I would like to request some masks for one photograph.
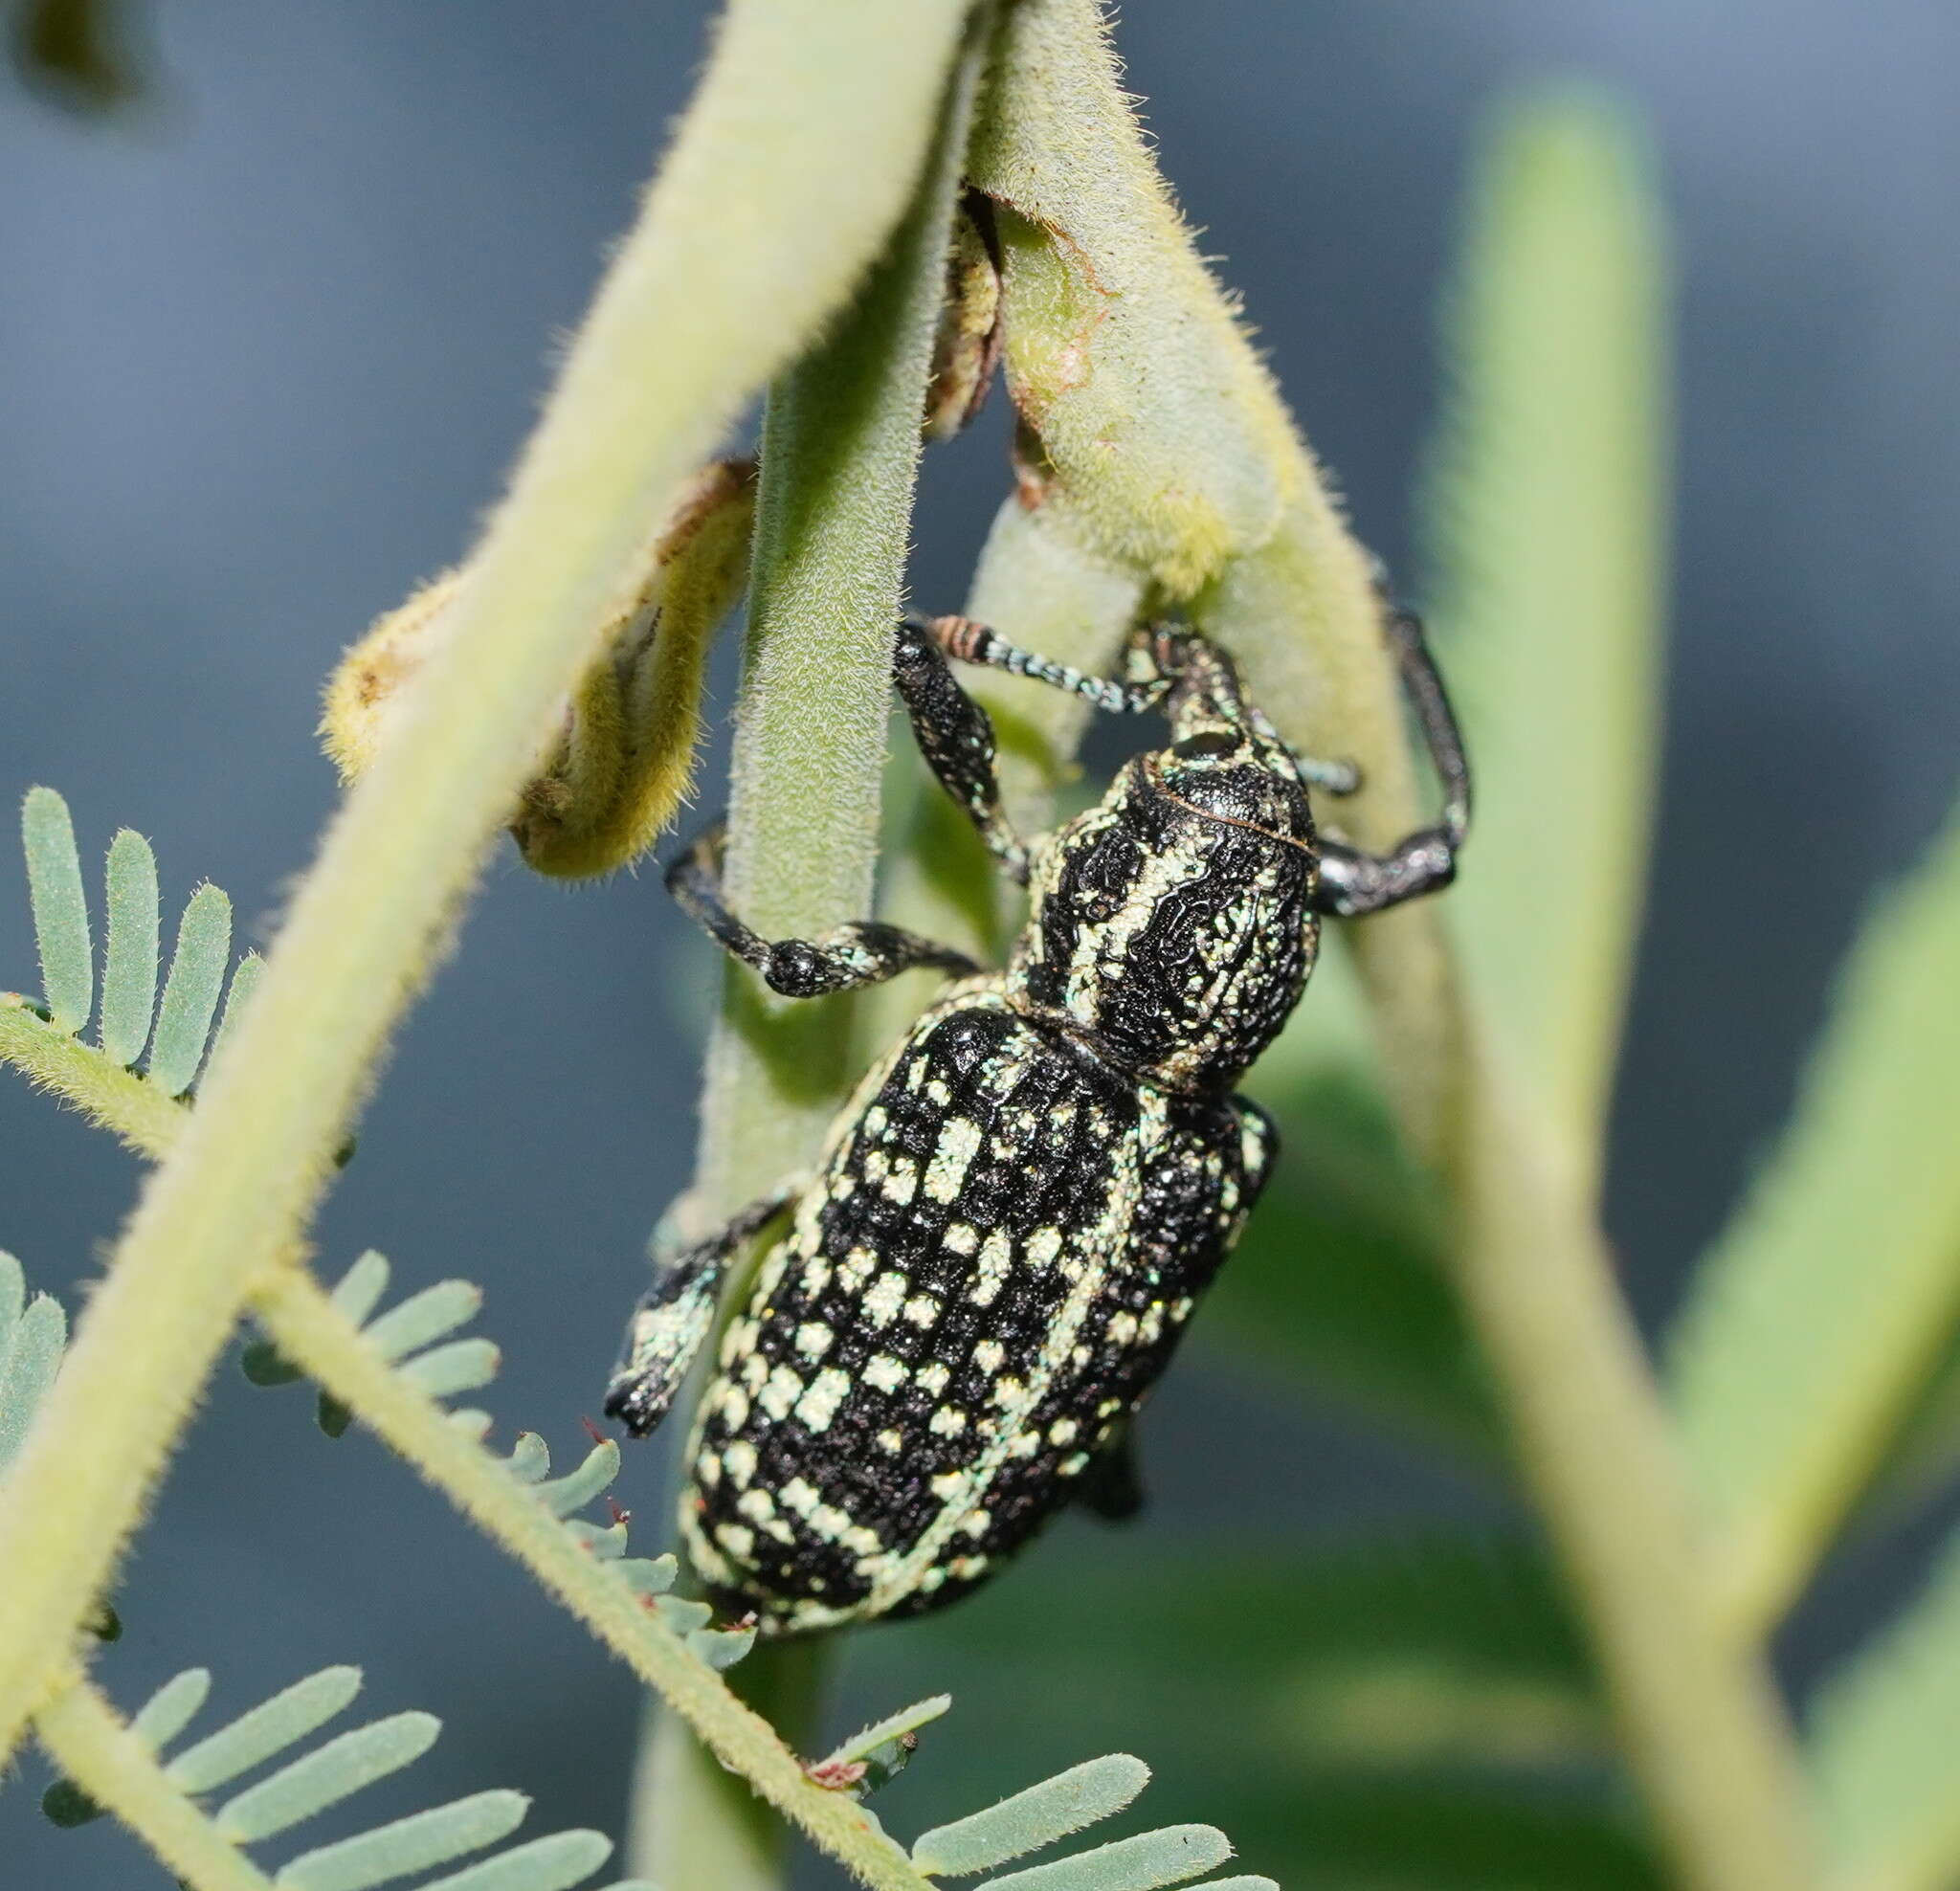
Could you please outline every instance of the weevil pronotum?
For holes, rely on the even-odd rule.
[[[657,1425],[712,1321],[726,1263],[781,1211],[792,1216],[725,1330],[690,1445],[679,1524],[693,1563],[711,1588],[778,1634],[934,1608],[973,1588],[1070,1500],[1119,1516],[1136,1505],[1127,1431],[1268,1177],[1277,1146],[1269,1119],[1231,1089],[1287,1021],[1314,964],[1321,917],[1369,915],[1448,884],[1469,818],[1468,774],[1457,725],[1414,616],[1389,611],[1386,631],[1444,792],[1442,820],[1375,856],[1318,834],[1306,790],[1352,791],[1355,769],[1297,755],[1244,694],[1231,658],[1193,632],[1150,626],[1132,636],[1124,680],[1090,677],[1019,650],[965,618],[906,619],[898,637],[894,678],[926,761],[1032,901],[1005,970],[986,972],[958,951],[886,924],[849,924],[813,940],[763,940],[725,906],[714,831],[679,858],[666,879],[682,907],[779,993],[811,997],[936,966],[956,978],[860,1082],[811,1173],[787,1180],[707,1238],[670,1256],[635,1313],[605,1409],[638,1435]],[[1119,712],[1162,707],[1171,741],[1128,762],[1102,802],[1029,849],[1000,812],[991,722],[954,679],[948,657],[1037,679]]]

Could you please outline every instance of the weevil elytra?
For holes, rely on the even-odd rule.
[[[638,1435],[657,1425],[714,1318],[717,1288],[729,1258],[782,1211],[791,1217],[724,1334],[690,1444],[679,1523],[692,1560],[709,1586],[775,1635],[938,1607],[982,1581],[1070,1500],[1114,1515],[1134,1507],[1127,1430],[1258,1195],[1276,1153],[1271,1122],[1232,1087],[1284,1025],[1313,967],[1321,917],[1371,914],[1449,883],[1469,819],[1468,771],[1449,703],[1413,615],[1387,612],[1387,634],[1444,792],[1443,818],[1378,856],[1318,834],[1307,790],[1352,791],[1354,769],[1296,755],[1245,696],[1230,657],[1194,633],[1151,626],[1132,637],[1124,680],[1090,677],[1017,649],[964,618],[904,621],[894,676],[925,760],[1031,900],[1028,921],[1000,972],[904,930],[867,922],[809,940],[762,940],[722,900],[714,832],[677,860],[667,883],[684,909],[781,994],[816,996],[931,965],[956,978],[858,1085],[811,1174],[788,1180],[706,1239],[671,1256],[636,1310],[605,1409]],[[948,657],[1029,677],[1119,711],[1162,707],[1171,741],[1124,767],[1104,799],[1030,850],[1001,815],[990,721],[954,679]]]

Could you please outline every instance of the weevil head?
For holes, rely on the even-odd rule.
[[[1167,679],[1170,742],[1129,762],[1102,804],[1062,829],[1044,851],[1034,880],[1031,923],[1010,970],[1013,986],[1031,1007],[1060,1012],[1136,1076],[1184,1092],[1228,1088],[1277,1034],[1300,995],[1314,954],[1318,929],[1309,908],[1317,862],[1312,814],[1297,763],[1262,715],[1247,702],[1226,655],[1192,634],[1153,631],[1132,658]]]

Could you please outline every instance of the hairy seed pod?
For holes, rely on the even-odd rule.
[[[629,865],[654,843],[689,793],[699,731],[699,706],[707,647],[746,581],[756,474],[751,460],[712,461],[692,479],[635,566],[597,635],[595,657],[566,707],[559,735],[521,795],[509,827],[528,865],[554,878],[594,877]],[[346,783],[368,768],[410,681],[446,634],[451,606],[469,577],[467,566],[434,578],[377,622],[345,656],[327,684],[321,731],[323,746]]]

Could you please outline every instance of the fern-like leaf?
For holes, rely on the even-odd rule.
[[[313,1736],[352,1703],[362,1683],[358,1669],[332,1666],[294,1684],[162,1762],[161,1777],[211,1841],[241,1851],[285,1832],[411,1764],[432,1746],[441,1724],[426,1712],[398,1713],[311,1745]],[[458,1861],[501,1844],[523,1823],[530,1802],[522,1792],[500,1790],[479,1792],[301,1853],[271,1875],[279,1891],[364,1891]],[[420,1891],[570,1891],[596,1873],[612,1854],[612,1841],[597,1832],[580,1830],[555,1834],[492,1854],[421,1885]],[[167,1681],[130,1721],[128,1731],[160,1759],[203,1705],[211,1687],[209,1671],[192,1668]],[[107,1810],[73,1782],[62,1781],[43,1802],[58,1824],[78,1824]],[[203,1801],[267,1764],[284,1759],[272,1772],[233,1791],[213,1812]],[[86,1761],[72,1734],[49,1741],[74,1763]],[[637,1882],[622,1882],[611,1891],[652,1891]]]
[[[226,994],[225,975],[231,948],[232,912],[229,897],[209,883],[195,890],[183,914],[169,972],[158,1004],[159,901],[155,857],[148,841],[129,829],[120,831],[109,848],[105,883],[107,923],[97,1044],[79,1040],[97,1004],[90,923],[69,810],[56,791],[36,787],[23,803],[22,829],[45,995],[37,1006],[12,993],[0,994],[0,1060],[13,1063],[37,1083],[115,1131],[143,1154],[161,1155],[182,1123],[176,1103],[192,1086],[214,1043],[232,1031],[262,966],[256,954],[240,962]],[[223,994],[225,1017],[214,1041],[212,1026]],[[146,1069],[135,1070],[147,1046]]]
[[[715,1628],[707,1604],[667,1593],[678,1574],[675,1557],[635,1558],[626,1555],[628,1532],[622,1520],[601,1526],[574,1515],[603,1496],[619,1474],[620,1453],[615,1441],[598,1441],[570,1473],[552,1479],[550,1451],[543,1438],[528,1433],[520,1435],[502,1466],[593,1557],[683,1639],[691,1651],[711,1668],[728,1668],[754,1646],[754,1627]],[[465,1279],[441,1280],[379,1312],[391,1278],[387,1258],[371,1250],[360,1256],[328,1296],[336,1309],[360,1328],[362,1337],[394,1370],[429,1396],[439,1400],[491,1383],[501,1356],[494,1342],[479,1337],[453,1337],[481,1309],[482,1289]],[[239,1362],[247,1377],[262,1387],[282,1384],[299,1375],[267,1341],[247,1346]],[[479,1441],[488,1434],[490,1414],[468,1407],[449,1414],[452,1423]],[[351,1415],[324,1391],[320,1396],[320,1423],[331,1435],[343,1432]]]
[[[1882,903],[1862,931],[1840,979],[1830,1023],[1813,1057],[1794,1120],[1704,1265],[1670,1346],[1674,1395],[1710,1505],[1736,1616],[1751,1630],[1769,1623],[1796,1591],[1890,1447],[1903,1414],[1932,1375],[1960,1309],[1960,1168],[1950,1158],[1960,1132],[1960,1001],[1952,972],[1960,958],[1960,818],[1955,819],[1910,879]]]
[[[1819,1692],[1812,1717],[1811,1755],[1828,1835],[1842,1866],[1841,1883],[1898,1891],[1944,1891],[1960,1879],[1960,1535],[1949,1542],[1922,1592]]]
[[[1486,125],[1473,176],[1467,236],[1443,334],[1449,395],[1426,468],[1420,511],[1437,625],[1478,772],[1478,863],[1449,901],[1469,977],[1542,1110],[1543,1128],[1582,1178],[1595,1173],[1637,923],[1657,747],[1658,661],[1665,570],[1666,278],[1662,215],[1641,128],[1615,99],[1568,84],[1536,85],[1504,99]]]
[[[433,1714],[399,1713],[313,1745],[209,1812],[197,1802],[300,1747],[351,1704],[362,1686],[360,1670],[343,1664],[310,1675],[164,1759],[209,1700],[212,1677],[204,1667],[185,1670],[157,1689],[127,1724],[135,1743],[162,1761],[162,1780],[209,1821],[216,1837],[240,1847],[271,1838],[410,1764],[431,1746],[441,1725]],[[480,1852],[507,1837],[523,1818],[529,1801],[515,1791],[489,1791],[410,1816],[295,1858],[276,1875],[280,1891],[360,1891]],[[41,1294],[29,1299],[23,1271],[13,1257],[0,1251],[0,1474],[4,1471],[60,1362],[67,1324],[58,1302]],[[595,1873],[612,1851],[604,1835],[582,1830],[530,1841],[421,1888],[431,1891],[568,1891]],[[112,1810],[72,1780],[60,1779],[43,1795],[43,1811],[56,1825],[78,1827]],[[617,1469],[617,1447],[608,1444],[556,1487],[546,1506],[585,1490],[595,1496]],[[673,1580],[673,1559],[648,1567],[647,1593],[663,1589]],[[386,1269],[365,1257],[364,1288]],[[651,1886],[619,1884],[612,1891],[651,1891]],[[424,1320],[430,1337],[445,1330]]]

